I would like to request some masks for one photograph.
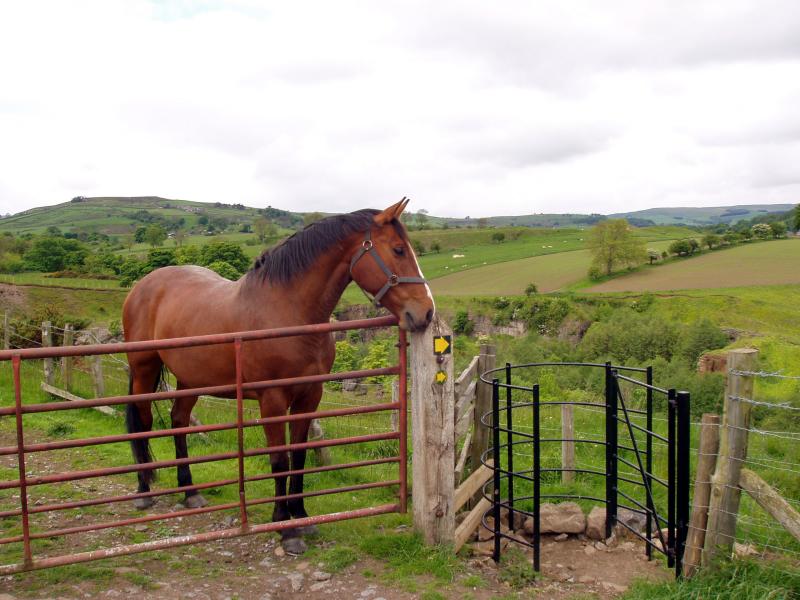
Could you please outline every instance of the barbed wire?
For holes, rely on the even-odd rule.
[[[744,376],[751,376],[767,378],[775,378],[791,380],[800,380],[800,376],[788,375],[784,375],[779,371],[772,372],[762,371],[730,370],[728,374]]]
[[[766,406],[772,408],[776,408],[795,411],[800,411],[800,407],[793,406],[788,403],[775,403],[755,400],[747,398],[736,396],[729,395],[729,399],[742,402],[753,405],[762,406]]]

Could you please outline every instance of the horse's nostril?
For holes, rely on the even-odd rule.
[[[413,329],[415,322],[412,314],[408,311],[405,312],[406,319],[410,327]]]
[[[429,323],[432,321],[433,313],[433,309],[429,309],[426,314],[426,322]]]

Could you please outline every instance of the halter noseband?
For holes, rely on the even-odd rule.
[[[385,294],[392,288],[402,283],[415,283],[426,284],[427,280],[422,277],[413,277],[399,276],[391,271],[380,256],[374,246],[371,236],[370,229],[367,229],[364,239],[359,249],[351,260],[350,267],[350,276],[353,280],[353,269],[357,262],[365,255],[371,255],[379,267],[387,277],[387,281],[379,291],[371,298],[366,290],[362,289],[367,298],[375,307],[381,307],[380,301]]]

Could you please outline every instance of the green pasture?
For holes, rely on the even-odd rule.
[[[800,284],[800,239],[773,240],[768,243],[753,243],[713,252],[707,252],[698,256],[675,260],[663,265],[646,266],[633,273],[621,275],[588,288],[590,292],[639,291],[654,291],[736,287],[744,285]]]

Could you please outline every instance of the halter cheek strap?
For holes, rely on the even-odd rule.
[[[357,262],[365,255],[370,255],[374,260],[382,271],[387,277],[387,281],[379,291],[371,299],[368,292],[362,288],[361,289],[374,306],[379,307],[381,306],[380,302],[383,297],[391,288],[403,283],[411,283],[426,284],[427,280],[422,277],[415,277],[399,276],[391,271],[377,252],[371,239],[371,233],[368,228],[361,246],[351,260],[350,267],[350,277],[353,278],[353,269]]]

